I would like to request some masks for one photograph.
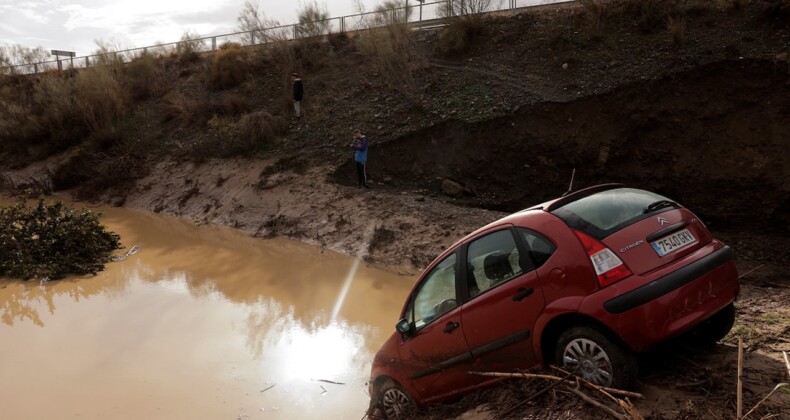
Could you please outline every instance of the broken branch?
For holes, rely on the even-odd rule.
[[[586,402],[603,410],[607,413],[614,418],[621,420],[627,420],[627,417],[615,411],[589,396],[577,388],[573,388],[567,387],[571,392],[578,396]]]
[[[790,387],[790,384],[786,383],[780,383],[765,397],[761,400],[750,410],[740,419],[744,419],[747,417],[753,412],[765,401],[770,397],[778,390],[782,388],[789,387]]]
[[[616,400],[618,399],[608,394],[614,394],[626,396],[635,398],[644,399],[644,395],[638,393],[598,385],[585,380],[577,376],[576,377],[584,383],[593,388],[605,394],[610,398]],[[552,368],[562,373],[571,373],[556,366],[552,366]]]
[[[739,336],[738,343],[738,353],[737,376],[737,385],[736,408],[736,420],[742,420],[742,376],[743,354],[743,342],[742,337]]]
[[[787,352],[783,351],[783,356],[786,366],[788,374],[788,379],[790,379],[790,359],[788,359],[788,355]]]

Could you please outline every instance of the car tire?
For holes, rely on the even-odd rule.
[[[381,384],[378,393],[377,401],[382,414],[385,419],[393,419],[410,418],[413,414],[416,406],[413,399],[408,394],[394,379],[388,379]]]
[[[725,337],[733,327],[736,315],[735,305],[731,303],[709,318],[698,325],[692,330],[691,339],[692,343],[701,347],[710,347]]]
[[[620,344],[598,329],[590,326],[578,326],[566,330],[559,335],[555,349],[555,360],[558,365],[588,381],[602,386],[625,389],[632,388],[635,384],[638,370],[636,357],[631,350]]]

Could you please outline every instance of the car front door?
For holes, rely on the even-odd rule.
[[[404,313],[404,317],[411,325],[411,332],[402,339],[399,348],[399,353],[403,367],[414,388],[418,391],[423,400],[428,400],[470,384],[470,379],[466,372],[472,359],[467,347],[463,332],[458,295],[458,256],[454,252],[436,265],[422,280],[411,297]]]
[[[479,368],[489,370],[531,366],[536,361],[532,347],[532,331],[535,321],[546,305],[536,270],[536,263],[528,248],[527,240],[516,229],[508,227],[485,235],[470,242],[462,253],[465,263],[463,275],[466,285],[463,292],[466,302],[462,307],[461,322],[464,326],[464,334],[473,358],[480,358]]]

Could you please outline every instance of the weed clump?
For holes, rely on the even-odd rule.
[[[110,261],[112,252],[121,248],[119,236],[106,230],[99,222],[102,215],[85,209],[79,211],[65,206],[61,201],[46,205],[42,197],[35,206],[28,206],[23,200],[11,207],[0,207],[0,276],[24,279],[36,278],[54,280],[73,274],[77,275],[94,274],[104,269],[104,264]]]

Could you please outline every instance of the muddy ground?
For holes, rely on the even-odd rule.
[[[671,45],[662,20],[649,27],[614,18],[601,36],[590,36],[578,24],[581,15],[558,11],[505,17],[474,47],[458,56],[426,58],[427,89],[418,105],[387,88],[387,81],[352,51],[352,67],[325,65],[308,78],[311,96],[302,122],[291,121],[287,139],[265,157],[190,162],[173,156],[155,160],[142,177],[103,191],[72,190],[74,194],[117,205],[182,216],[203,223],[218,223],[243,229],[258,237],[283,236],[364,258],[368,263],[415,274],[445,248],[473,230],[504,215],[557,196],[567,191],[573,171],[575,189],[608,181],[654,190],[690,207],[717,236],[735,249],[743,284],[735,329],[723,342],[707,352],[674,343],[642,357],[639,390],[647,399],[634,401],[643,417],[657,419],[734,418],[736,336],[746,341],[744,404],[749,409],[778,383],[790,381],[780,351],[790,351],[790,107],[790,33],[785,22],[766,21],[756,2],[743,11],[703,7],[688,10],[687,41],[681,46]],[[601,416],[603,412],[557,389],[528,404],[512,408],[542,382],[512,381],[421,412],[422,417],[571,419]],[[20,170],[3,171],[3,185],[9,189],[48,189],[50,176],[65,159],[61,155]],[[361,125],[370,132],[369,190],[355,189],[349,147],[351,128]],[[141,116],[159,141],[176,143],[208,136],[205,131],[161,122],[154,102]],[[255,80],[237,91],[277,108],[281,100],[264,93],[280,85],[275,74],[271,79]],[[751,417],[790,418],[790,393],[777,393]],[[424,34],[427,45],[437,40]]]

